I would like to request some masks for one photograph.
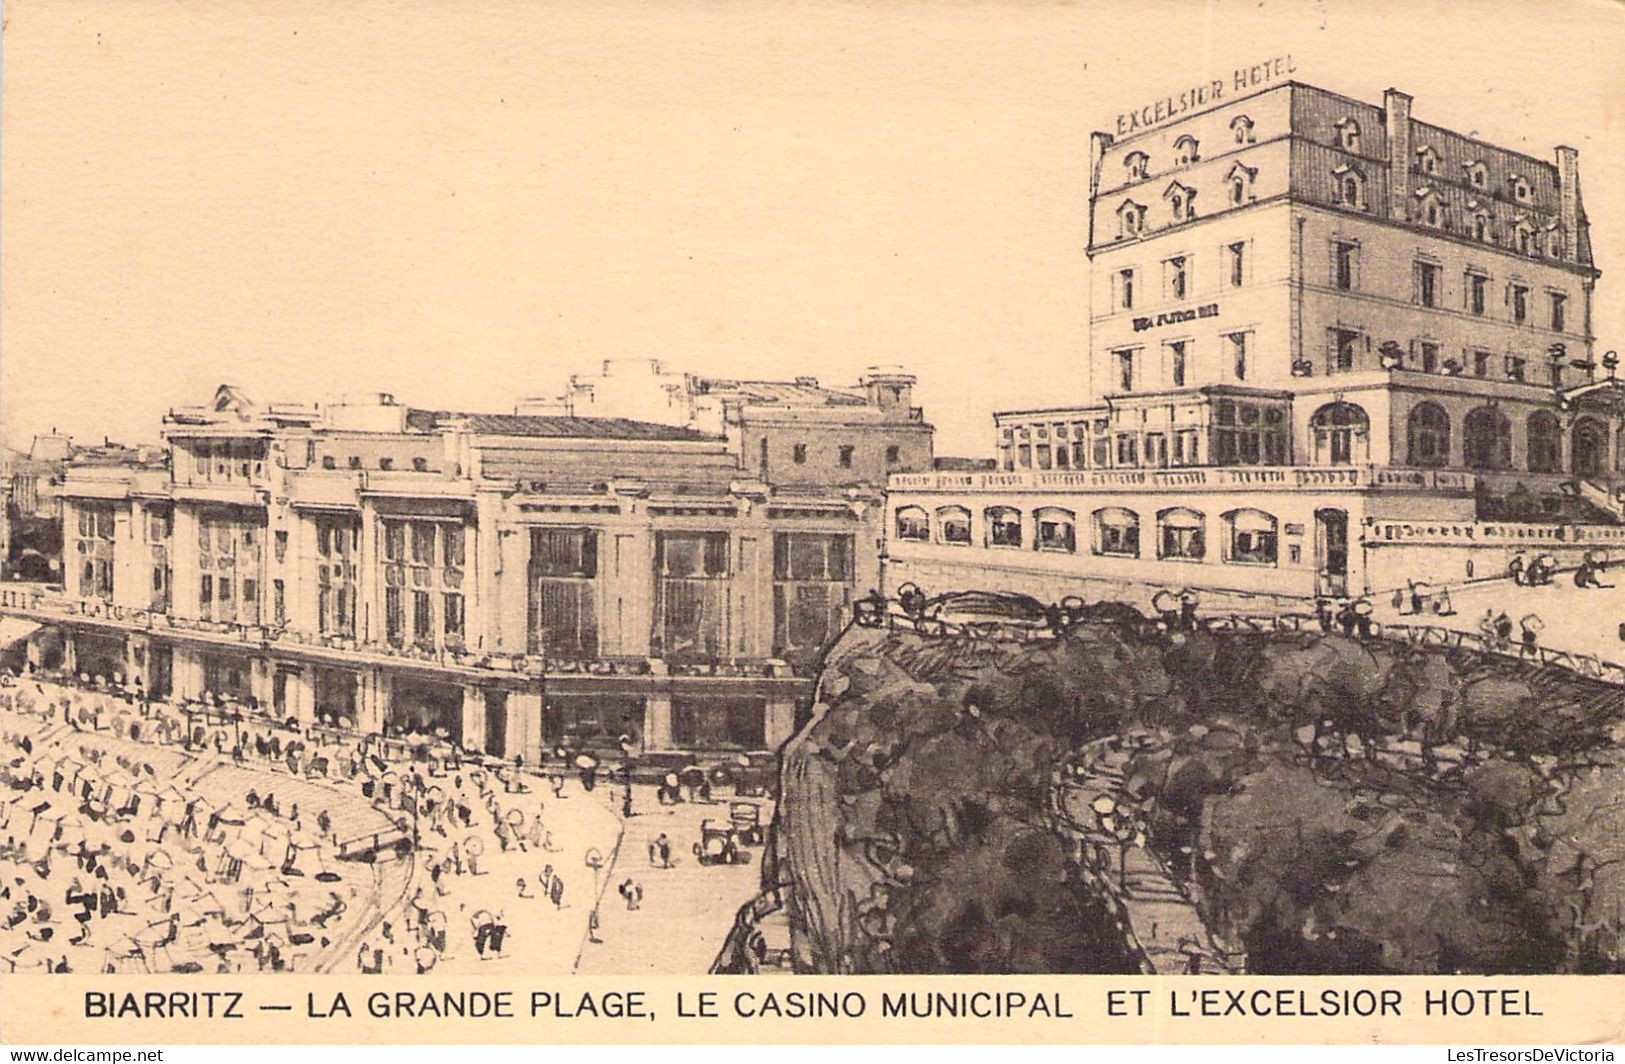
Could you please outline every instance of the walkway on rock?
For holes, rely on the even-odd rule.
[[[1218,944],[1193,902],[1148,846],[1131,844],[1125,847],[1098,824],[1094,805],[1101,797],[1119,801],[1130,751],[1123,749],[1119,737],[1113,736],[1087,744],[1076,762],[1081,772],[1058,783],[1055,799],[1061,823],[1083,847],[1085,860],[1127,917],[1132,942],[1155,974],[1239,974],[1245,970],[1244,960]]]

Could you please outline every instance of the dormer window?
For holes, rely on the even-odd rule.
[[[1515,223],[1514,230],[1514,247],[1518,253],[1527,255],[1533,253],[1534,241],[1534,234],[1527,222],[1520,220]]]
[[[1366,208],[1365,179],[1362,173],[1357,169],[1345,166],[1333,170],[1335,197],[1336,203],[1341,206],[1362,210]]]
[[[1183,135],[1175,141],[1174,148],[1177,165],[1188,165],[1199,160],[1199,145],[1197,140],[1189,135]]]
[[[1120,223],[1120,231],[1119,238],[1138,236],[1143,230],[1146,207],[1130,200],[1125,202],[1116,210]]]
[[[1132,152],[1125,158],[1124,163],[1129,178],[1135,180],[1142,179],[1147,176],[1149,161],[1148,156],[1143,152]]]
[[[1227,185],[1229,196],[1229,201],[1232,206],[1240,206],[1250,201],[1253,197],[1253,181],[1257,171],[1237,163],[1232,167],[1227,176]]]
[[[1488,170],[1484,163],[1476,160],[1465,165],[1469,183],[1476,189],[1485,189],[1488,184]]]
[[[1253,121],[1247,115],[1239,115],[1231,121],[1230,127],[1234,135],[1234,142],[1239,145],[1250,144],[1255,142]]]
[[[1482,211],[1474,215],[1473,231],[1475,239],[1484,242],[1491,242],[1493,238],[1490,216]]]
[[[1423,174],[1431,176],[1437,175],[1439,163],[1439,156],[1436,150],[1430,146],[1423,146],[1417,151],[1418,161],[1418,167]]]
[[[1195,190],[1174,182],[1169,185],[1164,195],[1169,202],[1173,221],[1176,224],[1194,217],[1194,199],[1196,194]]]
[[[1447,211],[1436,192],[1427,188],[1419,189],[1417,193],[1419,204],[1417,216],[1422,223],[1432,228],[1445,228],[1447,221]]]
[[[1337,123],[1337,142],[1339,147],[1348,152],[1358,152],[1360,148],[1360,130],[1357,121],[1351,118],[1342,118]]]
[[[1529,183],[1520,176],[1514,175],[1509,178],[1509,186],[1516,201],[1523,203],[1529,202],[1531,197],[1531,189]]]
[[[1547,251],[1554,257],[1562,257],[1564,250],[1563,235],[1561,229],[1554,225],[1547,233]]]

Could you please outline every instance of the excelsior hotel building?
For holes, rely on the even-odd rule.
[[[1590,311],[1596,277],[1575,149],[1559,146],[1547,161],[1418,121],[1409,95],[1389,89],[1379,106],[1290,81],[1123,138],[1094,133],[1088,207],[1091,302],[1087,403],[996,414],[997,472],[896,475],[890,480],[886,581],[938,589],[973,586],[1023,591],[1048,599],[1187,587],[1297,599],[1381,591],[1417,577],[1446,582],[1493,574],[1519,549],[1571,551],[1618,540],[1623,531],[1611,487],[1625,461],[1615,359],[1594,359]]]
[[[772,751],[791,733],[816,655],[845,621],[855,589],[876,587],[881,491],[876,484],[771,485],[741,467],[726,438],[682,427],[619,418],[461,413],[410,408],[380,394],[329,405],[259,404],[226,386],[208,404],[174,410],[162,426],[170,460],[163,466],[69,466],[62,487],[65,587],[14,587],[0,592],[8,637],[26,623],[35,664],[135,682],[153,697],[230,699],[276,718],[375,735],[439,734],[464,748],[531,762],[558,746],[615,752],[624,735],[642,752],[682,755]]]

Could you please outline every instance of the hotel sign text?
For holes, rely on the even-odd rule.
[[[1297,70],[1289,53],[1254,65],[1235,69],[1229,79],[1215,79],[1119,114],[1116,118],[1116,135],[1122,137],[1143,130],[1184,113],[1200,109],[1263,86],[1275,80],[1288,77]]]
[[[1219,303],[1210,303],[1193,308],[1162,312],[1153,317],[1149,316],[1137,317],[1133,319],[1133,331],[1139,332],[1155,327],[1219,316]]]

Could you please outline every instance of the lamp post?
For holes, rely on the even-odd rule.
[[[633,770],[632,761],[634,747],[629,735],[624,734],[619,737],[619,745],[623,755],[624,790],[622,801],[622,817],[628,819],[633,815],[632,802],[632,792]]]

